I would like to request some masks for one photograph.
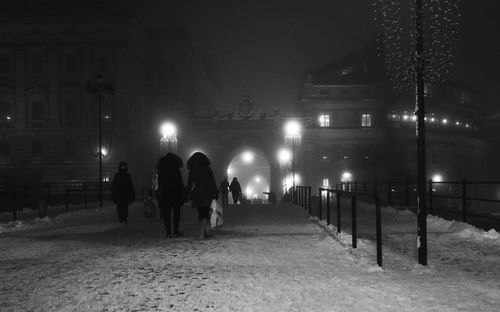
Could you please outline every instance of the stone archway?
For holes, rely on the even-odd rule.
[[[245,198],[253,202],[265,202],[267,199],[267,194],[271,188],[271,164],[267,157],[260,149],[250,146],[242,146],[231,152],[226,159],[224,163],[225,172],[230,183],[235,176],[238,180],[242,188],[242,192]]]

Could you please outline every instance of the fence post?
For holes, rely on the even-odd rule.
[[[69,198],[70,192],[69,185],[65,191],[66,195],[65,193],[66,197],[66,212],[69,212]]]
[[[381,212],[380,201],[378,197],[379,196],[375,196],[376,214],[376,235],[377,243],[376,241],[377,247],[377,263],[381,268],[382,266],[382,245],[381,216]]]
[[[388,180],[388,205],[391,206],[392,206],[392,184],[391,180]]]
[[[341,231],[341,192],[343,191],[341,191],[336,194],[337,196],[337,232],[340,233]]]
[[[351,206],[352,214],[352,246],[353,248],[357,248],[357,226],[356,199],[356,195],[353,195],[352,198]]]
[[[433,183],[432,179],[429,179],[429,209],[429,213],[432,214],[433,212]]]
[[[51,193],[50,184],[47,183],[47,205],[51,206],[49,205],[53,204],[51,202]]]
[[[308,188],[308,214],[311,215],[311,192],[312,190],[310,186]]]
[[[367,192],[367,182],[366,181],[367,180],[363,181],[363,186],[364,190],[363,193],[366,194]]]
[[[12,204],[13,210],[13,221],[14,223],[17,219],[17,195],[15,191],[12,193],[13,201],[13,206]]]
[[[466,199],[466,178],[462,179],[462,221],[465,222],[466,222],[467,218],[467,214]]]
[[[326,206],[327,204],[327,225],[330,225],[330,191],[327,191]]]
[[[87,187],[84,183],[83,189],[84,187],[84,209],[87,209]]]
[[[319,188],[319,203],[318,207],[319,209],[318,214],[319,220],[322,220],[322,188]]]
[[[410,204],[410,187],[409,180],[407,177],[406,182],[406,207],[409,208]]]
[[[376,179],[374,181],[374,188],[373,186],[374,190],[374,194],[377,195],[378,191],[378,183]]]

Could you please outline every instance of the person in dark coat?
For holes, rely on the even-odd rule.
[[[241,187],[236,177],[234,177],[229,187],[230,190],[233,198],[233,204],[237,204],[239,197],[241,193],[242,192]]]
[[[228,204],[228,200],[229,184],[227,177],[227,175],[220,184],[219,189],[220,194],[221,192],[222,198],[222,205],[224,205]]]
[[[112,196],[113,200],[116,205],[118,217],[118,221],[122,223],[127,223],[128,215],[128,205],[135,200],[135,190],[133,184],[132,179],[128,171],[128,166],[126,162],[122,161],[119,163],[118,172],[114,176],[112,184]]]
[[[183,166],[183,161],[175,154],[169,152],[158,160],[158,191],[157,196],[159,203],[161,215],[160,217],[163,218],[166,232],[166,238],[172,238],[172,223],[171,216],[173,210],[173,235],[178,236],[182,234],[179,230],[180,216],[180,208],[183,204],[184,200],[183,198],[185,189],[180,170]]]
[[[206,155],[200,152],[195,152],[189,159],[187,163],[187,167],[189,171],[186,192],[186,198],[190,198],[192,201],[192,205],[198,209],[198,219],[200,222],[200,239],[204,240],[206,235],[206,227],[208,223],[209,217],[210,206],[213,199],[218,199],[218,190],[213,173],[210,167],[210,161]]]

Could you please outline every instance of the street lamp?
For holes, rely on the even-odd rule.
[[[295,149],[296,139],[298,144],[299,143],[301,138],[301,125],[298,121],[294,120],[290,120],[292,121],[288,121],[285,125],[285,143],[287,140],[291,140],[292,146],[292,200],[295,204],[296,199],[295,192]]]
[[[177,127],[171,122],[166,122],[162,124],[160,128],[160,132],[162,136],[160,140],[160,150],[162,155],[167,153],[170,152],[176,152],[177,150]]]
[[[102,166],[103,151],[102,142],[102,101],[103,97],[113,94],[113,88],[111,84],[107,82],[103,81],[101,75],[97,75],[96,81],[88,80],[86,86],[86,91],[91,94],[97,96],[98,100],[98,138],[99,144],[98,151],[96,155],[99,159],[99,173],[98,177],[99,189],[99,204],[101,208],[103,204],[103,189]],[[107,115],[105,119],[109,118]]]

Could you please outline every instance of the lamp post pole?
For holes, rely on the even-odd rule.
[[[295,180],[295,136],[292,136],[292,202],[295,203],[296,203]]]
[[[102,80],[100,75],[99,74],[97,79],[98,95],[98,111],[99,117],[98,121],[99,143],[99,149],[98,153],[99,161],[99,206],[102,207],[103,205],[103,192],[102,169],[102,116]]]
[[[425,134],[425,109],[424,86],[424,66],[425,66],[423,54],[423,25],[422,0],[416,0],[416,14],[415,18],[416,26],[416,43],[415,47],[416,65],[416,88],[415,86],[416,96],[417,134],[417,197],[418,201],[417,220],[417,243],[418,263],[422,265],[427,265],[427,234],[426,221],[427,217],[426,196],[426,157]]]

